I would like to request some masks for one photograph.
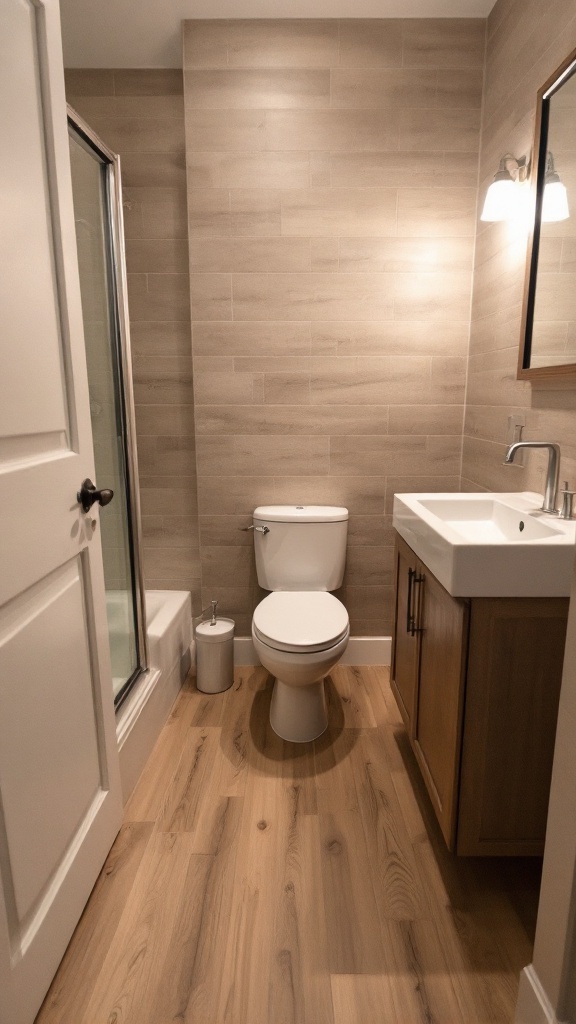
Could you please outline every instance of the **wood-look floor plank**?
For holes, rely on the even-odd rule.
[[[138,869],[153,829],[151,822],[124,824],[110,852],[64,957],[37,1018],[37,1024],[62,1024],[66,1021],[80,1021],[84,1019],[87,1005],[93,992],[99,984],[102,967],[133,887]],[[81,979],[81,984],[70,984],[73,978]]]
[[[334,1014],[334,1024],[389,1024],[389,1022],[399,1022],[392,994],[392,982],[389,974],[381,973],[374,975],[365,974],[331,975],[331,986]],[[413,1024],[406,1019],[402,1024]]]
[[[354,775],[370,867],[379,915],[384,919],[409,921],[429,916],[429,905],[422,897],[417,865],[410,840],[403,822],[400,806],[389,769],[381,754],[381,745],[377,736],[367,732],[361,738],[355,752],[355,768]]]
[[[187,690],[178,698],[145,766],[133,792],[128,800],[124,813],[125,821],[155,821],[159,814],[167,787],[173,778],[181,755],[182,749],[186,742],[186,734],[191,725],[195,710],[195,699]]]
[[[320,815],[321,858],[324,900],[326,911],[329,970],[331,974],[380,974],[390,969],[391,961],[379,922],[360,813],[356,810]]]
[[[35,1024],[468,1024],[511,1024],[520,967],[529,962],[537,896],[537,870],[455,858],[444,846],[383,669],[338,667],[326,681],[330,729],[311,745],[288,744],[275,735],[268,722],[272,680],[263,668],[236,669],[234,687],[222,695],[201,695],[188,685],[178,700],[125,811],[127,824],[114,847]]]
[[[166,957],[174,934],[180,932],[182,916],[188,921],[191,934],[186,936],[186,948],[181,955],[189,954],[189,946],[196,942],[199,919],[197,908],[201,905],[211,858],[191,853],[191,837],[185,833],[155,833],[150,840],[135,880],[134,897],[126,906],[101,970],[99,984],[94,990],[83,1017],[89,1024],[150,1024],[149,1009],[160,988],[171,983],[178,966]]]
[[[339,665],[331,672],[343,704],[345,728],[372,729],[376,727],[376,720],[370,699],[367,691],[363,684],[364,669]]]
[[[157,821],[158,830],[162,832],[192,832],[195,827],[197,814],[203,793],[204,778],[211,771],[217,753],[218,741],[218,730],[205,727],[191,727],[186,734],[186,741],[182,749],[175,774],[166,791]]]

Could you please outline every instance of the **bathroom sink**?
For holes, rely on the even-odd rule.
[[[452,596],[472,597],[521,596],[569,596],[576,537],[576,520],[562,520],[540,511],[541,496],[531,492],[514,493],[398,494],[394,497],[393,526]]]

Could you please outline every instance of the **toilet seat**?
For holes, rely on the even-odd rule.
[[[347,635],[349,628],[348,614],[344,606],[338,599],[328,592],[292,591],[276,591],[263,599],[254,611],[253,624],[255,635],[266,645],[277,650],[297,653],[320,652],[336,645]]]

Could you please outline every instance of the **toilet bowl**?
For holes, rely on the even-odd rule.
[[[252,636],[255,648],[262,664],[275,676],[270,715],[270,722],[275,732],[284,739],[294,742],[307,742],[317,738],[325,731],[328,721],[323,678],[340,659],[347,646],[350,632],[348,614],[342,603],[328,592],[276,592],[263,599],[255,610],[252,625]]]

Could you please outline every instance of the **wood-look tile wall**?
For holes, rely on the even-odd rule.
[[[525,456],[525,468],[502,466],[509,412],[524,412],[526,422],[523,438],[559,441],[562,451],[561,478],[576,482],[576,388],[534,385],[516,380],[527,237],[523,225],[478,223],[468,381],[463,454],[462,489],[542,490],[546,456],[532,451]],[[519,156],[532,152],[536,92],[576,45],[576,3],[572,0],[556,0],[551,4],[543,4],[537,0],[498,0],[488,19],[488,27],[480,174],[480,203],[504,153],[511,152]]]
[[[476,210],[480,112],[485,40],[484,20],[356,20],[190,21],[184,24],[184,61],[194,382],[203,599],[220,598],[222,609],[234,615],[240,635],[249,633],[252,607],[259,599],[250,534],[241,532],[256,505],[267,503],[327,503],[348,505],[351,515],[346,579],[342,594],[355,636],[391,632],[392,550],[391,509],[394,490],[458,490]]]
[[[120,154],[124,189],[124,212],[141,492],[145,582],[148,588],[191,589],[195,608],[199,612],[200,582],[189,293],[183,91],[180,70],[71,70],[66,73],[68,101],[112,149]]]

